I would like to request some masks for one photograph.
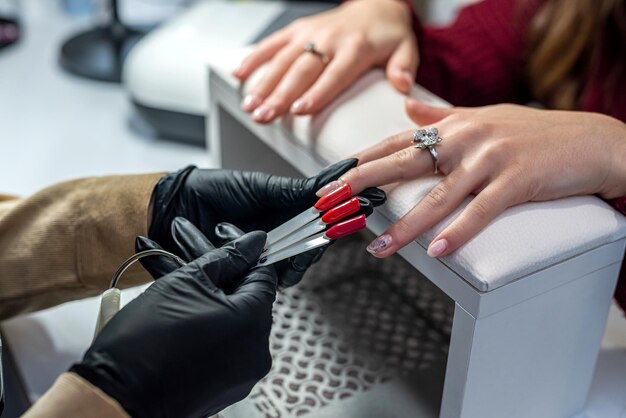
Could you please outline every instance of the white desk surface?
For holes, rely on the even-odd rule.
[[[0,192],[25,195],[56,182],[81,176],[173,170],[191,164],[207,166],[209,159],[202,149],[154,139],[132,116],[132,108],[121,86],[86,81],[67,75],[57,66],[57,54],[61,40],[89,22],[69,19],[61,13],[58,4],[49,0],[21,0],[27,30],[20,45],[0,53]],[[12,347],[30,399],[37,399],[68,366],[79,358],[91,340],[97,307],[94,299],[67,304],[31,315],[3,322],[2,329],[8,344]],[[585,418],[626,418],[626,321],[614,306],[611,313]],[[126,291],[126,298],[136,294],[138,290]]]

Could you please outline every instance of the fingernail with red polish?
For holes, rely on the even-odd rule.
[[[259,96],[253,95],[250,94],[245,96],[241,104],[241,107],[244,111],[249,112],[253,110],[262,103],[261,99]]]
[[[304,99],[298,99],[291,105],[290,112],[296,114],[306,112],[310,107],[310,103],[308,100]]]
[[[441,239],[431,243],[427,251],[427,254],[431,257],[436,258],[440,256],[446,251],[448,247],[448,243],[446,239]]]
[[[270,120],[274,117],[275,113],[275,111],[272,107],[265,105],[261,105],[261,106],[255,109],[253,113],[253,118],[257,121],[262,122],[266,122]]]
[[[322,197],[336,190],[344,184],[345,183],[341,180],[337,180],[331,182],[319,189],[316,193],[317,197]]]
[[[367,246],[366,250],[371,254],[375,255],[379,253],[390,246],[392,242],[392,238],[389,234],[385,234],[378,237]]]

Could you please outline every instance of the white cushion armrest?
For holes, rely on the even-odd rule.
[[[528,203],[508,209],[473,239],[451,255],[442,260],[445,264],[479,291],[490,291],[510,282],[591,250],[626,237],[626,219],[604,202],[594,196],[583,196],[548,202]],[[392,88],[386,80],[382,70],[373,70],[365,75],[321,113],[313,118],[308,117],[286,118],[279,122],[295,141],[300,142],[327,162],[337,161],[372,145],[390,135],[416,127],[404,113],[404,97]],[[389,220],[396,221],[415,205],[442,177],[431,176],[401,184],[389,189],[388,203],[380,209]],[[467,199],[457,210],[416,241],[425,248],[433,237],[456,217],[471,199]],[[421,87],[414,87],[411,96],[435,105],[450,106]],[[211,67],[229,82],[236,83],[222,63]]]

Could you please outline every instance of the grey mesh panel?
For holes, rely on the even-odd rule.
[[[414,416],[415,410],[424,407],[435,417],[439,407],[454,306],[452,301],[398,256],[379,261],[364,251],[371,234],[361,234],[338,241],[317,264],[312,267],[300,285],[282,292],[274,305],[274,323],[271,339],[273,366],[267,377],[255,387],[247,399],[221,413],[220,417],[317,417]],[[382,403],[386,404],[383,415],[375,408]]]

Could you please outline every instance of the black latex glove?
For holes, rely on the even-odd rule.
[[[192,260],[213,249],[213,244],[189,221],[181,217],[176,217],[173,221],[171,227],[171,235],[174,247],[173,251],[180,257],[187,261]],[[141,263],[154,279],[158,279],[179,267],[177,262],[168,257],[153,256],[141,259]],[[218,242],[228,243],[244,235],[246,233],[233,224],[223,222],[215,225],[214,234]],[[138,236],[135,242],[135,251],[139,252],[154,249],[163,249],[160,245],[146,237]],[[372,215],[375,206],[366,198],[359,196],[360,207],[359,214]]]
[[[158,280],[111,319],[88,350],[81,362],[70,369],[101,389],[119,402],[132,417],[199,417],[213,414],[248,395],[252,387],[270,370],[269,336],[272,320],[272,305],[275,298],[277,279],[273,268],[250,268],[256,264],[267,236],[261,232],[252,232],[224,247],[212,250],[196,260]],[[234,289],[232,293],[223,292],[224,286]]]
[[[189,221],[181,217],[177,217],[172,221],[171,232],[174,243],[176,254],[186,261],[193,260],[214,249],[213,244]],[[177,262],[168,257],[156,256],[141,258],[140,262],[155,280],[160,278],[179,268],[179,266]],[[142,236],[137,236],[135,243],[136,252],[139,252],[154,249],[163,249],[159,244],[154,241]],[[241,237],[245,233],[240,233],[237,238]]]
[[[211,242],[218,243],[220,238],[215,235],[215,226],[221,222],[228,222],[236,225],[244,231],[262,230],[267,232],[313,205],[318,199],[315,193],[318,189],[339,177],[357,164],[357,159],[348,159],[330,166],[316,176],[305,179],[299,179],[270,175],[265,173],[224,170],[207,170],[190,167],[163,177],[154,189],[153,219],[149,232],[149,238],[157,242],[167,250],[177,253],[177,249],[170,232],[171,225],[175,217],[180,216],[185,218],[195,225],[208,237]],[[300,281],[307,268],[316,260],[327,247],[321,247],[280,262],[275,265],[281,287],[291,286]],[[370,199],[376,206],[384,201],[384,192],[374,188],[374,194]]]

